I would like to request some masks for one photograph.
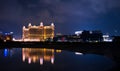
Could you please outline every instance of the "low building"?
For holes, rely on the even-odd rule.
[[[0,33],[0,42],[4,42],[13,41],[13,32],[9,32],[11,33]]]
[[[102,38],[103,35],[101,31],[97,30],[93,31],[83,31],[81,35],[80,35],[83,42],[102,42],[103,40],[103,36]]]

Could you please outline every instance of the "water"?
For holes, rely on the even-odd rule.
[[[1,49],[0,52],[0,71],[108,71],[115,66],[115,62],[111,59],[105,56],[94,54],[85,54],[78,52],[73,52],[62,50],[49,49],[43,48],[14,48],[10,49]]]

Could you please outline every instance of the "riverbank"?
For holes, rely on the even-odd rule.
[[[113,48],[119,48],[120,47],[120,43],[118,42],[20,42],[15,41],[11,42],[0,42],[0,46],[3,47],[55,47],[53,48],[58,47],[58,48],[61,47],[88,47],[97,48],[95,47],[100,48],[98,47],[102,48],[106,47]]]

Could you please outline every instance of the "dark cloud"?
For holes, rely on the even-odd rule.
[[[34,24],[39,24],[41,20],[42,21],[46,24],[44,25],[49,25],[49,23],[54,22],[55,22],[56,28],[56,32],[59,31],[63,33],[72,33],[69,31],[74,30],[76,30],[80,28],[84,30],[85,29],[99,29],[105,31],[103,30],[107,30],[111,29],[111,27],[107,27],[107,28],[103,26],[103,24],[103,23],[107,25],[109,25],[108,24],[110,21],[104,22],[101,23],[98,25],[97,23],[103,19],[108,20],[108,18],[109,17],[103,18],[105,17],[101,17],[101,15],[104,16],[110,16],[107,14],[111,14],[115,12],[110,13],[108,13],[112,11],[116,11],[120,10],[120,0],[0,0],[0,21],[2,21],[6,21],[6,23],[4,22],[4,24],[3,26],[5,27],[5,25],[9,24],[12,26],[9,26],[8,30],[10,30],[14,25],[21,26],[26,25],[30,22],[32,22]],[[62,31],[66,29],[66,27],[69,28],[65,31],[67,32],[64,32]],[[17,27],[19,28],[17,29],[21,31],[21,27]],[[112,24],[111,22],[111,26],[113,24],[115,20],[114,19]],[[115,18],[118,16],[112,16]],[[12,25],[14,24],[10,24],[13,23],[13,22],[16,24]],[[15,31],[16,33],[19,31]],[[100,28],[101,26],[103,27],[101,28]],[[2,27],[2,24],[0,24],[1,25]],[[118,12],[117,14],[119,14]],[[118,19],[117,21],[119,21]],[[74,29],[73,27],[74,25]]]

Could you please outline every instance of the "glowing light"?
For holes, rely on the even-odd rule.
[[[43,65],[43,58],[40,58],[40,65]]]
[[[13,32],[10,32],[10,34],[13,34]]]
[[[28,58],[28,62],[30,65],[31,61],[31,58]]]
[[[8,50],[6,49],[4,49],[4,56],[6,57],[8,54]]]
[[[6,40],[10,40],[10,37],[6,37]]]
[[[30,22],[28,26],[30,26],[28,27],[32,26]]]
[[[54,23],[51,23],[51,26],[54,26]]]
[[[42,23],[41,21],[40,26],[43,26],[43,22]]]
[[[83,55],[83,53],[77,52],[74,53],[77,55]]]
[[[25,55],[23,53],[23,63],[25,60]]]
[[[60,50],[56,50],[57,53],[60,53],[62,51]]]
[[[23,36],[22,37],[23,41],[45,41],[47,37],[48,38],[49,38],[53,39],[54,35],[54,26],[53,28],[54,24],[52,23],[51,25],[53,26],[43,26],[43,22],[41,22],[39,26],[33,25],[33,27],[30,23],[28,26],[28,28],[24,28],[24,25],[23,28]],[[44,27],[41,27],[42,26]],[[32,30],[32,31],[31,32],[31,30]],[[49,30],[50,30],[50,31],[49,32]],[[39,34],[38,35],[38,33],[39,33]]]
[[[21,39],[17,39],[13,38],[13,41],[19,41],[20,42],[24,40]]]
[[[44,61],[48,61],[48,62],[51,62],[51,64],[54,64],[54,50],[53,49],[46,49],[46,48],[43,48],[43,49],[36,49],[36,48],[25,48],[25,49],[24,48],[22,49],[22,59],[23,59],[23,63],[25,61],[26,58],[28,61],[29,65],[30,63],[36,63],[36,62],[39,62],[40,65],[43,65]],[[34,53],[33,55],[32,53]],[[32,55],[31,54],[32,54]]]
[[[82,34],[83,31],[76,31],[75,34],[78,35]]]
[[[103,41],[106,42],[112,42],[112,38],[111,40],[109,35],[103,35]]]
[[[27,27],[23,26],[23,30],[24,29]]]
[[[91,34],[94,32],[90,31],[90,35]]]
[[[6,40],[3,41],[6,42]]]
[[[33,58],[33,62],[35,63],[36,62],[36,58],[34,56]]]
[[[54,64],[54,57],[51,58],[51,63]]]
[[[108,38],[110,36],[108,35],[103,35],[103,38]]]

